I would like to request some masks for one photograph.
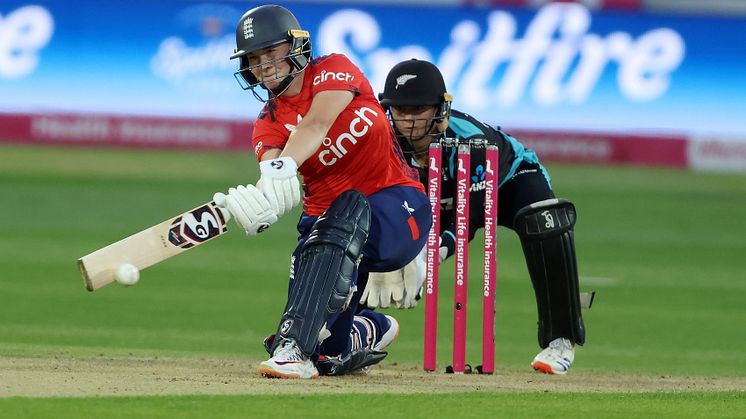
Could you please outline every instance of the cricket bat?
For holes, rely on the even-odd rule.
[[[120,264],[129,263],[141,270],[167,259],[221,235],[227,231],[226,221],[215,203],[211,201],[191,210],[93,252],[78,259],[78,265],[88,291],[94,291],[115,281],[115,273]]]

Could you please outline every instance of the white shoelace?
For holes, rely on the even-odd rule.
[[[301,361],[305,360],[297,346],[295,342],[290,340],[283,342],[276,352],[273,358],[277,358],[288,361]]]
[[[569,340],[564,338],[560,338],[550,342],[550,347],[561,351],[571,350],[572,349],[572,345]]]

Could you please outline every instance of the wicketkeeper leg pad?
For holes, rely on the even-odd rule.
[[[520,238],[536,297],[539,317],[539,327],[538,334],[539,344],[543,349],[553,340],[560,337],[568,338],[575,343],[582,345],[585,341],[585,329],[581,314],[578,276],[573,227],[576,221],[576,211],[572,202],[562,199],[549,199],[532,204],[519,210],[515,216],[514,225]]]
[[[329,318],[344,309],[349,302],[354,292],[354,276],[370,231],[371,216],[368,201],[359,191],[349,190],[340,195],[316,221],[307,240],[301,248],[294,281],[289,292],[289,298],[272,347],[272,352],[284,339],[294,339],[305,356],[312,356],[319,341],[319,334]]]

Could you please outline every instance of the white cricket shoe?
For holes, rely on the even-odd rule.
[[[284,340],[275,350],[272,357],[268,360],[261,363],[259,369],[262,376],[270,378],[292,378],[313,379],[318,377],[319,373],[313,362],[301,352],[294,340]]]
[[[548,374],[566,375],[574,359],[575,345],[569,339],[563,338],[558,338],[549,343],[549,346],[543,350],[536,356],[531,364],[534,370]]]
[[[391,344],[398,336],[399,331],[400,327],[397,321],[394,317],[389,315],[384,315],[389,322],[389,327],[384,333],[379,341],[374,345],[372,349],[378,351],[382,351]]]

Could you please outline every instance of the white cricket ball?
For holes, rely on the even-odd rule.
[[[138,282],[139,278],[139,272],[138,268],[131,264],[125,263],[118,267],[115,273],[115,278],[117,282],[126,286],[134,285]]]

